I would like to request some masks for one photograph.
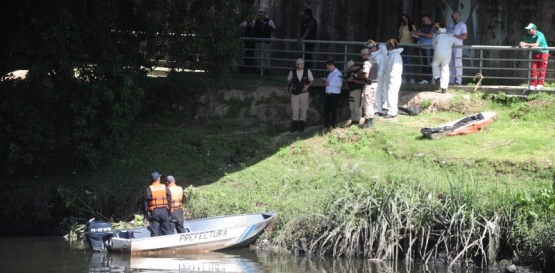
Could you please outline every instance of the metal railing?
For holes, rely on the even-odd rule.
[[[270,56],[263,56],[259,58],[269,60],[271,64],[267,67],[258,58],[245,55],[245,63],[251,63],[251,65],[239,64],[240,68],[249,68],[262,76],[267,68],[275,72],[281,70],[283,74],[293,68],[297,58],[304,58],[308,52],[313,54],[312,66],[308,65],[314,74],[325,75],[325,62],[332,58],[336,63],[337,67],[341,70],[349,60],[362,62],[359,53],[364,43],[348,41],[331,41],[319,40],[299,41],[295,39],[266,39],[243,37],[243,41],[253,41],[270,52]],[[532,54],[539,48],[521,48],[512,46],[462,45],[453,48],[463,48],[463,54],[462,58],[463,64],[463,83],[472,81],[478,73],[483,76],[488,85],[511,85],[516,86],[530,83],[530,73],[532,61]],[[422,64],[418,48],[429,47],[431,45],[409,44],[398,44],[409,52],[404,55],[413,58],[412,66],[414,73],[408,74],[404,72],[402,76],[430,79],[432,75],[422,71],[431,66]],[[549,59],[545,78],[546,82],[555,80],[555,70],[552,64],[553,60]],[[311,52],[306,51],[304,46],[308,43],[316,44],[315,50]],[[256,56],[261,49],[251,48],[252,52]],[[541,48],[555,51],[555,47]],[[269,44],[263,42],[270,42]]]

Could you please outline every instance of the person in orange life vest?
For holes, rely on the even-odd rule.
[[[175,178],[172,176],[167,176],[167,186],[171,192],[171,196],[172,200],[170,208],[170,214],[171,216],[170,221],[171,229],[177,231],[177,233],[185,233],[186,231],[183,226],[184,218],[184,212],[182,207],[184,199],[184,194],[182,186],[177,186],[175,182]]]
[[[151,231],[151,235],[154,236],[173,234],[170,224],[170,209],[169,204],[171,204],[171,192],[165,185],[160,183],[160,179],[161,175],[157,172],[151,174],[152,181],[150,186],[146,190],[145,200],[144,203],[145,219],[148,219]]]

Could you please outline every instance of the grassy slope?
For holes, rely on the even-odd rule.
[[[107,216],[117,215],[125,220],[129,220],[129,210],[138,212],[142,197],[141,193],[148,184],[148,174],[153,171],[175,176],[180,184],[186,187],[192,185],[188,190],[192,202],[188,204],[190,217],[276,210],[280,212],[278,228],[300,215],[310,212],[320,212],[332,193],[343,187],[347,180],[356,180],[359,184],[374,180],[384,184],[399,183],[437,195],[448,193],[453,185],[474,188],[482,203],[502,202],[501,197],[508,193],[529,192],[547,188],[553,183],[550,167],[555,155],[551,145],[555,112],[551,98],[541,100],[549,103],[536,104],[512,103],[504,106],[500,103],[482,100],[480,94],[471,95],[469,100],[462,99],[462,93],[454,98],[456,106],[452,112],[424,112],[415,117],[400,116],[393,121],[379,120],[372,129],[338,129],[326,135],[316,131],[309,131],[302,134],[275,133],[264,130],[263,125],[247,128],[222,120],[204,121],[184,120],[177,111],[172,111],[170,118],[150,119],[142,124],[122,155],[111,159],[99,172],[70,174],[70,186],[75,185],[74,191],[90,189],[96,194],[87,196],[85,203],[107,203],[116,208],[99,210]],[[499,112],[498,119],[482,132],[466,136],[447,137],[438,141],[421,138],[420,128],[444,123],[474,112],[492,110]],[[257,78],[249,81],[238,79],[218,83],[217,88],[248,90],[253,83],[280,85],[281,81],[262,82]],[[195,90],[205,88],[206,84],[185,80],[180,80]],[[119,192],[116,199],[113,195],[113,191]]]
[[[522,193],[548,188],[552,182],[549,169],[555,155],[550,143],[553,136],[551,118],[553,113],[545,115],[548,108],[522,110],[523,104],[508,106],[481,101],[476,97],[470,103],[476,103],[475,110],[496,110],[499,114],[497,121],[490,125],[482,132],[466,136],[449,137],[439,140],[422,139],[419,131],[421,127],[435,125],[461,117],[461,114],[449,112],[430,113],[426,112],[414,117],[401,116],[392,121],[381,120],[371,129],[364,130],[357,128],[339,129],[325,135],[315,131],[302,134],[274,136],[260,134],[256,137],[232,134],[227,130],[218,132],[193,130],[189,127],[177,127],[170,125],[159,125],[154,131],[167,131],[146,143],[141,141],[135,144],[141,151],[163,151],[150,161],[159,165],[143,164],[142,169],[160,169],[164,172],[169,171],[178,178],[185,178],[184,185],[195,185],[193,203],[189,205],[195,216],[210,214],[224,214],[276,210],[281,213],[278,228],[300,215],[311,212],[321,212],[323,202],[349,179],[360,181],[377,181],[381,183],[401,183],[434,194],[449,192],[454,183],[476,189],[479,202],[488,203],[503,202],[498,199],[509,193]],[[234,154],[247,149],[250,156],[239,156],[237,162],[226,161],[230,149]],[[514,114],[529,111],[527,115],[514,119]],[[131,154],[128,158],[136,158],[141,156]]]

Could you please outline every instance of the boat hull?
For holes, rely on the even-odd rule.
[[[181,253],[207,252],[211,251],[234,248],[245,247],[253,243],[273,221],[277,215],[274,211],[273,213],[251,214],[216,217],[187,221],[184,224],[185,229],[190,231],[185,233],[151,237],[150,232],[147,227],[128,230],[124,230],[116,231],[107,246],[108,251],[135,254],[154,254],[162,252]]]

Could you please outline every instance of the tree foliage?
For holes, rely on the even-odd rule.
[[[143,83],[147,70],[155,65],[157,60],[164,60],[173,68],[201,68],[219,75],[227,75],[231,69],[231,64],[240,52],[236,11],[240,4],[234,0],[195,0],[189,1],[167,0],[123,0],[111,1],[89,0],[54,0],[38,1],[26,0],[11,5],[4,12],[3,22],[8,22],[4,27],[8,41],[0,52],[6,61],[0,66],[2,72],[28,68],[29,74],[25,80],[15,80],[3,79],[0,83],[0,160],[6,172],[13,173],[25,166],[33,166],[38,163],[51,160],[54,154],[69,154],[71,160],[92,167],[97,167],[110,152],[118,149],[128,139],[144,101]]]

